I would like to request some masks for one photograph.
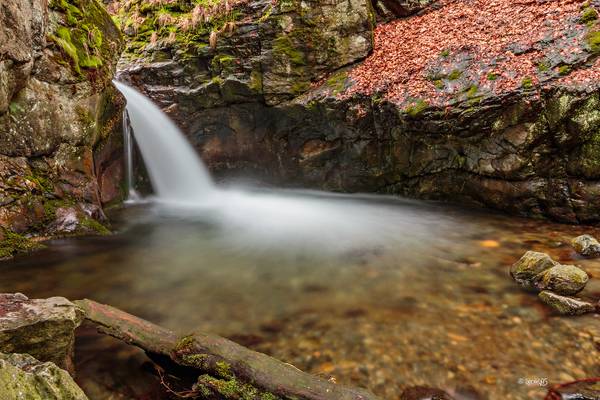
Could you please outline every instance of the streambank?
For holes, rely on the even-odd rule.
[[[97,0],[80,0],[24,1],[9,1],[0,8],[0,136],[0,239],[0,259],[36,246],[25,237],[88,233],[106,233],[104,208],[122,199],[122,133],[121,116],[125,101],[111,83],[123,44],[121,34],[104,8]]]
[[[374,8],[368,0],[321,2],[277,1],[231,2],[204,9],[182,0],[158,7],[135,2],[112,1],[108,8],[118,18],[128,43],[119,68],[119,77],[130,82],[159,104],[183,129],[212,171],[219,176],[238,175],[256,177],[281,185],[298,186],[348,192],[379,192],[481,205],[521,215],[542,216],[569,223],[594,223],[599,222],[597,144],[600,116],[598,109],[598,33],[596,4],[562,1],[557,3],[473,2],[377,2]]]

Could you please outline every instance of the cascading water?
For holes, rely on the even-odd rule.
[[[296,248],[304,252],[313,252],[316,248],[325,251],[347,251],[351,249],[386,245],[409,247],[431,236],[433,231],[439,234],[442,225],[451,226],[439,214],[428,212],[423,204],[397,199],[387,201],[381,196],[376,197],[377,205],[373,204],[374,197],[360,197],[319,192],[285,191],[259,191],[217,187],[210,178],[206,168],[183,134],[167,116],[147,98],[129,86],[115,81],[116,86],[127,99],[127,109],[135,141],[139,148],[155,192],[154,202],[158,205],[156,209],[161,215],[210,223],[217,227],[232,248],[259,248],[268,251]],[[402,244],[398,243],[399,232],[409,234],[402,236]],[[131,160],[131,145],[127,151],[127,158]]]
[[[206,201],[214,190],[214,185],[205,167],[183,135],[171,120],[149,99],[130,87],[120,82],[114,82],[115,85],[127,99],[127,110],[137,143],[141,151],[153,187],[159,200],[167,202],[173,202],[194,203]],[[127,155],[131,161],[131,154]]]
[[[134,202],[139,201],[140,197],[135,188],[135,180],[133,160],[134,141],[128,113],[126,109],[123,112],[123,127],[125,159],[125,176],[127,191],[127,202]]]

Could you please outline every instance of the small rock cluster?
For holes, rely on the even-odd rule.
[[[73,359],[74,332],[83,320],[83,311],[63,297],[54,297],[47,299],[30,299],[23,295],[18,294],[0,294],[0,399],[84,400],[89,400],[70,375],[74,372]]]
[[[513,279],[527,290],[539,292],[538,296],[540,300],[562,315],[580,315],[596,311],[598,306],[587,301],[572,296],[582,291],[590,278],[585,271],[574,265],[563,265],[553,260],[548,254],[532,251],[528,251],[515,263],[511,266],[510,273]],[[572,245],[576,251],[582,255],[590,257],[595,256],[600,256],[600,243],[590,235],[582,235],[572,240]]]

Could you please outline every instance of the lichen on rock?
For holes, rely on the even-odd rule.
[[[580,315],[593,312],[597,309],[593,304],[579,299],[565,296],[562,296],[552,292],[544,290],[540,292],[538,296],[541,301],[549,306],[561,315]]]
[[[54,297],[46,299],[29,299],[21,294],[0,294],[0,353],[27,353],[42,361],[49,361],[73,373],[74,330],[82,323],[84,313],[77,307],[66,299],[61,297]]]
[[[0,354],[0,393],[2,399],[11,400],[88,400],[87,396],[82,391],[67,372],[61,369],[51,362],[41,362],[26,354]]]

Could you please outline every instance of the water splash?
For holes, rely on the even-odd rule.
[[[266,254],[283,249],[287,251],[294,250],[295,254],[334,253],[386,247],[404,248],[408,251],[433,235],[439,236],[446,228],[451,229],[454,225],[450,218],[433,211],[425,203],[378,196],[364,196],[336,195],[331,193],[283,190],[273,191],[216,187],[202,162],[183,134],[163,112],[147,98],[132,88],[120,83],[114,83],[127,99],[127,109],[135,137],[155,192],[153,199],[158,217],[209,224],[220,232],[220,239],[227,248],[247,254],[257,250]]]

